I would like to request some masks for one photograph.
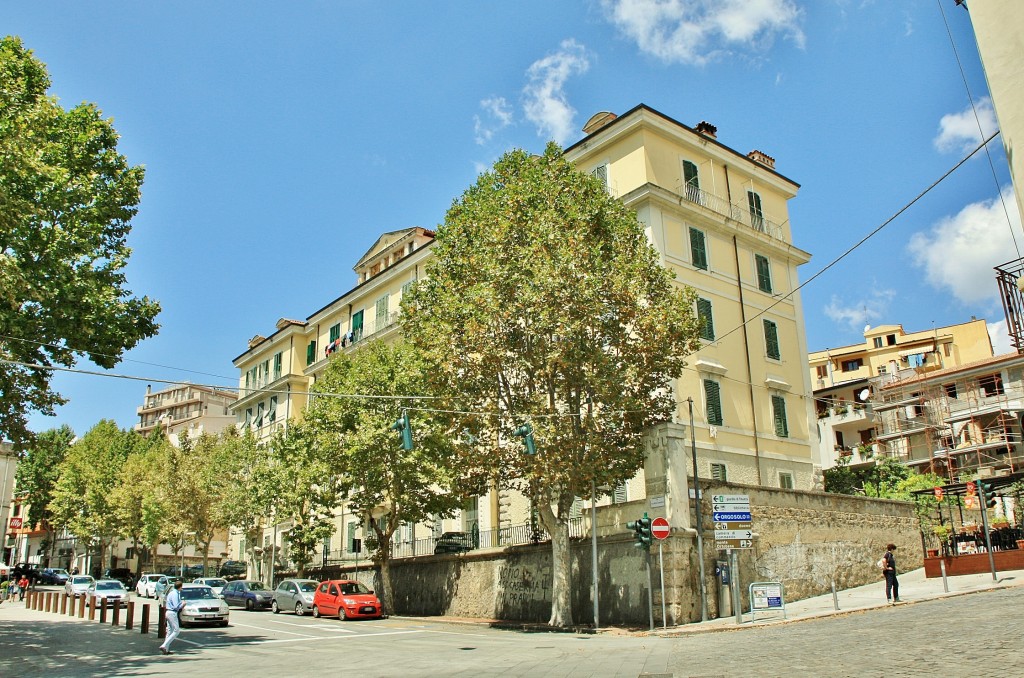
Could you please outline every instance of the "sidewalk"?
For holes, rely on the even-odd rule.
[[[885,599],[885,582],[881,579],[876,583],[837,592],[838,611],[831,593],[785,604],[785,618],[780,610],[759,611],[755,620],[751,622],[751,614],[747,610],[742,616],[743,624],[737,625],[735,615],[717,619],[662,629],[657,627],[650,635],[667,637],[698,633],[729,631],[790,623],[875,609],[889,607]],[[1024,570],[1004,571],[997,572],[998,581],[994,581],[990,572],[981,574],[963,575],[947,578],[949,592],[945,592],[942,578],[925,578],[924,568],[898,575],[901,605],[909,604],[1001,588],[1024,586]]]

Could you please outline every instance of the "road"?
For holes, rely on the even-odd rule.
[[[666,638],[613,632],[590,635],[521,632],[417,618],[346,621],[233,610],[231,626],[225,629],[185,629],[170,657],[159,656],[155,634],[147,635],[8,605],[0,606],[0,676],[112,676],[165,675],[218,676],[235,675],[393,677],[476,676],[670,676],[674,678],[724,676],[906,676],[937,672],[950,676],[1023,676],[1024,586],[914,603],[805,622]]]

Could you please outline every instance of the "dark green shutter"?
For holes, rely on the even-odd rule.
[[[715,337],[713,320],[712,305],[711,301],[703,298],[698,298],[697,303],[697,312],[700,323],[700,338],[714,342]]]
[[[352,320],[352,329],[353,341],[357,341],[362,338],[363,322],[363,309],[353,315]]]
[[[316,341],[314,340],[308,344],[307,349],[307,366],[315,362],[316,354]]]
[[[748,204],[751,221],[751,225],[755,230],[764,231],[763,215],[760,196],[756,193],[752,191],[748,191]]]
[[[766,256],[759,255],[755,255],[755,259],[757,272],[758,284],[759,289],[764,292],[771,293],[772,289],[770,263]]]
[[[334,325],[330,328],[329,335],[329,342],[333,343],[336,340],[340,338],[340,329],[341,327],[340,323]]]
[[[788,425],[786,413],[786,409],[784,397],[773,394],[772,399],[773,415],[776,435],[780,437],[788,437]]]
[[[695,267],[702,270],[707,270],[708,268],[705,239],[705,234],[700,230],[690,227],[689,232],[690,237],[692,262]]]
[[[699,181],[697,165],[694,162],[683,160],[684,182],[687,187],[691,187],[695,189],[699,189]]]
[[[782,358],[779,345],[777,325],[772,321],[765,319],[763,322],[767,357],[778,360]]]
[[[707,419],[709,424],[716,425],[723,425],[723,420],[720,393],[720,385],[713,380],[705,379],[703,381],[707,406]]]

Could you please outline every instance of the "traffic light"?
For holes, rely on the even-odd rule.
[[[997,498],[994,494],[990,483],[978,482],[979,487],[981,494],[984,498],[985,508],[990,509],[996,508]]]
[[[536,455],[536,448],[534,439],[532,426],[528,423],[524,423],[518,427],[513,431],[513,435],[517,437],[522,437],[525,445],[527,454],[532,455]]]
[[[402,445],[403,449],[408,451],[413,449],[412,431],[407,410],[403,410],[402,417],[395,422],[390,428],[395,431],[399,432],[402,438]]]
[[[649,549],[652,542],[651,521],[646,511],[641,519],[627,523],[627,528],[634,531],[635,548]]]

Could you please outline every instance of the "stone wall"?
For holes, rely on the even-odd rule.
[[[833,578],[838,589],[882,581],[875,564],[890,541],[898,545],[897,555],[900,572],[920,567],[923,561],[918,527],[911,503],[704,481],[705,569],[710,615],[718,616],[715,562],[726,558],[714,549],[710,498],[714,493],[750,495],[756,547],[740,551],[740,581],[746,609],[747,585],[753,581],[782,581],[788,602],[829,592]],[[549,543],[459,554],[402,559],[392,562],[396,614],[448,616],[546,622],[551,614],[551,549]],[[647,574],[643,551],[634,547],[630,532],[598,538],[600,625],[648,625]],[[675,528],[672,535],[661,544],[664,559],[665,603],[669,625],[700,620],[700,592],[695,532]],[[588,538],[572,542],[573,611],[576,623],[593,622],[591,543]],[[658,544],[651,551],[655,624],[662,624]],[[649,509],[644,501],[611,507],[607,510],[631,519]],[[358,578],[377,590],[381,584],[371,569],[357,573]],[[352,568],[332,568],[328,576],[353,576]]]

